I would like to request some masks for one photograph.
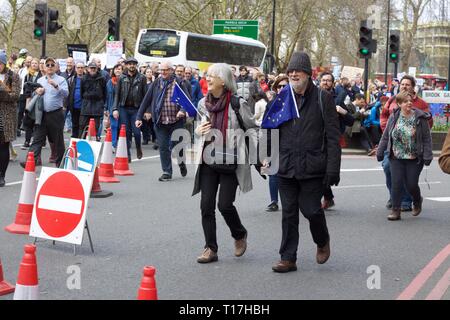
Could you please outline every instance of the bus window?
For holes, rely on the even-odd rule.
[[[256,46],[254,46],[216,39],[212,39],[209,37],[204,37],[193,35],[189,35],[187,40],[186,55],[187,60],[214,63],[226,63],[232,65],[243,65],[257,67],[261,66],[265,53],[265,48]]]
[[[153,57],[162,57],[164,58],[177,56],[179,53],[180,42],[180,38],[175,32],[167,30],[153,30],[141,34],[141,38],[139,44],[138,52],[143,55]]]

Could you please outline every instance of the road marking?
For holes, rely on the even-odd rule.
[[[341,169],[340,172],[361,172],[378,171],[383,171],[383,168],[370,168],[372,169],[368,168],[370,169]]]
[[[386,184],[374,184],[370,185],[355,185],[343,186],[333,187],[333,189],[343,189],[362,188],[371,188],[386,187]],[[429,184],[431,185],[440,184],[443,182],[437,181],[431,181],[427,183],[419,183],[419,185],[425,185]]]
[[[46,210],[55,211],[80,215],[83,202],[80,200],[65,198],[57,197],[53,196],[41,195],[39,198],[39,204],[38,208]],[[61,208],[65,208],[62,211]]]
[[[447,258],[450,254],[450,244],[449,244],[431,260],[429,264],[422,270],[410,284],[395,300],[411,300],[424,285],[426,282],[433,274],[438,268]]]
[[[15,181],[17,182],[6,183],[6,186],[12,186],[22,184],[23,181]],[[38,178],[35,180],[37,181],[40,179]]]
[[[432,198],[425,198],[432,201],[443,202],[450,202],[450,197],[436,197]]]
[[[160,158],[160,156],[154,156],[150,157],[145,157],[141,159],[133,159],[132,162],[140,162],[140,161],[153,159]]]
[[[425,300],[440,300],[444,295],[450,286],[450,268],[449,268],[442,279],[441,279],[430,293],[426,298]]]

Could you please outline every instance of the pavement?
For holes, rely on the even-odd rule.
[[[204,242],[200,213],[200,196],[191,197],[194,179],[193,167],[188,165],[188,177],[181,178],[178,168],[174,167],[174,179],[166,184],[156,181],[161,174],[158,152],[144,145],[144,158],[130,165],[136,176],[120,178],[120,184],[102,184],[102,188],[114,192],[113,196],[106,199],[90,199],[87,216],[95,251],[91,253],[86,235],[75,256],[72,245],[38,239],[37,246],[40,300],[135,299],[145,265],[155,265],[158,297],[163,300],[308,300],[320,299],[391,300],[399,298],[424,300],[432,298],[450,300],[447,278],[450,268],[450,218],[448,214],[450,201],[450,176],[443,174],[437,164],[437,159],[421,174],[420,185],[425,198],[423,213],[416,218],[405,212],[401,221],[390,222],[386,218],[389,212],[385,207],[387,193],[383,171],[376,159],[344,150],[340,185],[333,188],[336,205],[325,213],[331,238],[331,258],[325,265],[318,265],[315,261],[316,248],[311,238],[307,221],[301,216],[299,230],[298,271],[285,274],[272,273],[271,267],[279,258],[278,251],[281,239],[281,212],[265,213],[269,200],[268,183],[253,172],[253,190],[246,194],[238,191],[235,205],[248,232],[248,250],[240,259],[234,256],[234,243],[221,215],[217,211],[218,262],[206,265],[196,264],[196,258],[201,254]],[[15,283],[24,245],[35,240],[27,236],[10,234],[0,229],[0,251],[5,279]],[[2,229],[14,220],[23,172],[17,161],[10,164],[7,174],[7,187],[0,189],[0,225]],[[70,286],[74,270],[79,270],[80,288]],[[49,150],[45,148],[43,158],[46,166]],[[24,160],[26,152],[21,150],[18,156]],[[1,300],[11,300],[13,295],[6,295]],[[15,144],[22,144],[20,138]]]

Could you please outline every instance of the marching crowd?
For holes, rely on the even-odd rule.
[[[205,241],[204,250],[197,260],[200,264],[218,261],[215,216],[216,203],[235,241],[235,256],[243,256],[247,246],[247,232],[234,205],[237,187],[244,193],[252,189],[250,163],[218,165],[202,163],[202,154],[211,142],[211,130],[220,131],[225,141],[228,129],[264,129],[264,120],[283,90],[292,90],[297,108],[298,117],[282,123],[279,127],[279,156],[278,171],[268,178],[270,200],[266,212],[279,211],[281,198],[282,216],[282,242],[280,248],[281,259],[273,267],[274,272],[287,272],[296,270],[299,212],[309,221],[313,240],[317,246],[316,260],[320,264],[325,263],[330,255],[330,240],[324,210],[335,205],[331,187],[340,183],[341,148],[345,137],[357,135],[368,156],[376,156],[384,170],[389,197],[386,205],[390,211],[388,220],[401,220],[401,212],[411,211],[414,216],[421,214],[423,198],[418,183],[423,166],[429,166],[433,158],[430,129],[433,123],[428,105],[417,95],[416,80],[409,75],[393,82],[391,88],[376,81],[369,83],[369,97],[365,97],[360,79],[342,78],[336,81],[332,73],[323,72],[318,79],[313,79],[310,58],[305,52],[294,52],[285,73],[266,75],[256,69],[250,70],[245,66],[235,67],[220,63],[213,65],[202,74],[197,69],[168,62],[139,64],[133,57],[122,59],[109,71],[101,68],[101,61],[94,59],[87,64],[67,58],[65,71],[61,73],[57,60],[50,57],[39,59],[29,56],[27,50],[22,49],[15,61],[0,50],[0,187],[5,186],[5,176],[10,158],[14,153],[11,142],[24,131],[25,139],[22,149],[34,152],[37,166],[42,164],[41,151],[48,141],[51,151],[50,162],[60,165],[65,151],[64,130],[70,129],[73,138],[83,137],[90,119],[94,117],[99,140],[103,129],[111,127],[113,149],[117,147],[118,132],[122,124],[126,125],[128,156],[130,162],[133,137],[138,160],[143,157],[142,145],[152,143],[155,150],[159,149],[162,172],[159,182],[172,180],[172,151],[177,144],[170,140],[175,129],[187,128],[192,135],[201,138],[193,194],[201,193],[200,207]],[[198,110],[196,121],[179,105],[171,100],[177,84]],[[450,174],[450,131],[438,162],[443,171]],[[262,175],[272,164],[262,159],[257,168]],[[180,161],[179,167],[182,177],[187,176],[187,165]]]

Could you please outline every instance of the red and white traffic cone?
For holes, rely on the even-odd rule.
[[[24,173],[23,181],[18,205],[14,224],[9,225],[4,229],[8,232],[16,234],[29,234],[32,215],[34,204],[37,185],[35,169],[34,153],[29,151],[28,155]]]
[[[12,293],[15,289],[13,285],[4,280],[3,274],[2,263],[0,258],[0,296]]]
[[[24,248],[25,253],[22,259],[19,269],[18,278],[14,295],[14,300],[39,300],[38,278],[38,274],[36,258],[35,251],[36,253],[36,246],[32,244],[26,244]]]
[[[72,170],[77,170],[77,159],[78,155],[77,150],[77,143],[74,141],[72,141],[72,144],[69,150],[68,158],[65,159],[66,162],[65,169]]]
[[[115,177],[113,164],[112,141],[112,137],[111,130],[109,127],[107,130],[106,138],[104,142],[102,156],[100,166],[98,170],[99,172],[99,181],[103,183],[118,183],[121,181]]]
[[[156,270],[153,266],[145,266],[143,272],[143,276],[141,282],[141,284],[138,290],[138,293],[137,300],[158,300],[157,296],[157,292],[156,283],[154,278]]]
[[[135,174],[129,169],[128,158],[128,152],[126,138],[126,126],[122,124],[119,137],[118,144],[114,166],[114,173],[119,176],[132,176]]]
[[[97,165],[95,168],[93,184],[92,186],[90,198],[105,198],[109,197],[113,195],[113,193],[109,191],[103,190],[102,189],[100,185],[98,170],[98,169]],[[95,125],[95,120],[91,118],[89,123],[88,136],[88,140],[95,141],[97,136]]]

